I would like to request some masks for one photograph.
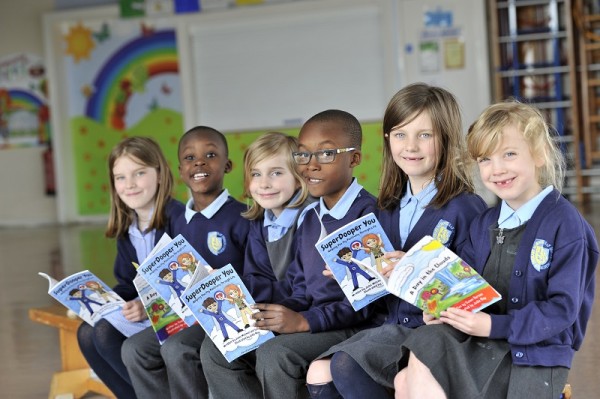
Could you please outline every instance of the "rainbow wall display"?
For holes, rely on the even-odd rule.
[[[181,87],[175,30],[168,20],[136,21],[109,20],[97,22],[64,24],[62,28],[65,45],[65,79],[67,83],[70,132],[73,154],[78,215],[105,215],[109,211],[108,173],[106,162],[110,150],[122,139],[129,136],[140,135],[152,137],[158,141],[171,165],[176,168],[177,156],[176,151],[178,139],[183,129]],[[185,187],[178,186],[177,190],[185,196]]]
[[[0,149],[44,145],[50,143],[50,129],[49,124],[50,112],[48,104],[45,70],[41,58],[32,54],[15,54],[0,58]]]
[[[176,180],[175,197],[183,201],[188,199],[187,189],[179,177],[177,155],[178,141],[184,130],[183,124],[181,91],[175,29],[157,19],[152,24],[115,20],[102,22],[65,24],[62,31],[65,42],[65,70],[69,96],[70,131],[73,155],[78,215],[107,215],[109,210],[109,186],[106,160],[113,146],[125,137],[139,135],[152,137],[159,143],[173,171]],[[379,182],[381,151],[380,123],[365,123],[364,127],[363,160],[355,174],[367,190],[376,195]],[[243,153],[250,143],[265,131],[226,132],[234,171],[225,176],[225,185],[233,196],[243,201],[243,174],[242,167]],[[281,130],[287,134],[297,135],[299,127]]]

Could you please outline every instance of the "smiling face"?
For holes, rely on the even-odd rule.
[[[154,168],[143,165],[140,160],[130,155],[124,155],[115,160],[112,172],[114,179],[114,184],[116,193],[119,197],[128,207],[132,209],[142,218],[149,218],[153,210],[155,197],[158,187],[158,171]]]
[[[299,166],[300,173],[306,182],[311,195],[315,197],[322,197],[326,205],[330,209],[337,203],[351,183],[353,176],[353,168],[360,164],[361,154],[360,150],[355,150],[337,154],[333,162],[326,164],[319,164],[313,155],[308,164]],[[313,152],[321,150],[346,148],[352,147],[348,135],[339,124],[332,122],[313,122],[304,124],[299,135],[299,151]]]
[[[491,154],[477,158],[478,165],[482,181],[486,187],[509,205],[512,209],[516,210],[539,193],[542,189],[538,181],[537,168],[543,166],[543,160],[533,158],[529,146],[515,124],[510,124],[502,129],[502,136],[497,147]]]
[[[288,157],[284,152],[279,154],[269,157],[257,162],[251,169],[250,174],[250,180],[248,186],[249,191],[252,197],[259,205],[265,209],[269,209],[273,212],[275,216],[279,216],[293,196],[299,185],[288,166]]]
[[[434,178],[439,157],[437,151],[437,145],[430,117],[428,111],[423,111],[410,122],[402,126],[397,126],[393,128],[389,134],[389,138],[390,150],[394,161],[403,172],[407,175],[410,182],[413,195],[418,193]]]
[[[228,158],[226,148],[220,136],[216,133],[202,130],[187,133],[180,143],[178,155],[179,161],[179,172],[183,181],[189,188],[193,197],[196,211],[200,211],[210,204],[219,195],[223,189],[223,184],[224,174],[231,170],[231,162]]]

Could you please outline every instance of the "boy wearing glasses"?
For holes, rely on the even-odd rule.
[[[255,304],[259,311],[253,315],[257,327],[270,330],[279,334],[252,352],[229,363],[209,339],[203,343],[201,351],[202,363],[212,396],[216,399],[238,397],[261,398],[296,398],[309,397],[305,384],[306,371],[311,361],[330,347],[348,338],[361,328],[367,326],[370,309],[366,308],[358,312],[354,311],[336,281],[323,275],[323,261],[315,247],[319,237],[375,210],[375,198],[359,185],[353,175],[353,170],[361,161],[362,130],[358,120],[349,113],[338,110],[327,110],[312,117],[303,126],[299,135],[299,151],[293,154],[300,172],[306,181],[311,195],[320,199],[316,206],[308,208],[301,226],[296,233],[298,247],[287,273],[279,288],[284,299],[275,304]]]

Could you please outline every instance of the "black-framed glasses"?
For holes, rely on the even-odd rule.
[[[300,165],[305,165],[309,163],[312,156],[314,155],[316,160],[320,164],[324,164],[331,163],[334,161],[337,154],[348,152],[355,150],[355,147],[347,147],[349,148],[331,149],[326,149],[313,152],[309,152],[305,151],[294,152],[293,155],[295,162]]]

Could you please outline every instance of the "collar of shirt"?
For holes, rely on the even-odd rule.
[[[285,207],[279,216],[277,218],[274,214],[271,209],[265,209],[264,214],[264,220],[263,224],[266,228],[273,225],[287,229],[291,227],[299,210],[298,208],[289,208]],[[293,203],[299,198],[300,192],[298,191],[292,198],[288,203]]]
[[[142,233],[137,226],[137,222],[133,222],[129,227],[128,232],[130,241],[134,248],[136,252],[137,259],[140,264],[144,261],[154,247],[154,245],[156,230],[154,229],[150,230],[145,233]]]
[[[537,208],[542,201],[554,188],[551,184],[515,211],[504,201],[502,201],[500,214],[498,220],[498,228],[515,228],[525,223],[530,219]]]
[[[203,210],[200,213],[208,219],[212,218],[228,200],[229,194],[227,189],[224,189],[220,195],[207,207]],[[193,217],[197,212],[193,210],[194,203],[193,198],[190,198],[186,204],[185,215],[186,222],[189,223]]]
[[[407,182],[406,192],[400,200],[399,225],[400,238],[402,247],[404,247],[408,236],[425,211],[425,209],[429,204],[438,191],[433,180],[420,192],[416,195],[412,195],[410,182]]]
[[[326,214],[328,214],[334,218],[338,220],[342,219],[346,215],[352,204],[359,194],[363,187],[358,183],[356,178],[354,178],[351,184],[340,199],[334,206],[331,210],[328,210],[324,202],[322,196],[319,200],[320,208],[319,218],[321,219]]]
[[[400,207],[401,209],[409,203],[414,200],[417,202],[417,205],[421,204],[420,209],[424,209],[431,201],[437,193],[437,189],[435,185],[434,181],[432,181],[422,190],[418,194],[414,195],[412,193],[410,182],[411,181],[407,181],[406,191],[400,201]]]

